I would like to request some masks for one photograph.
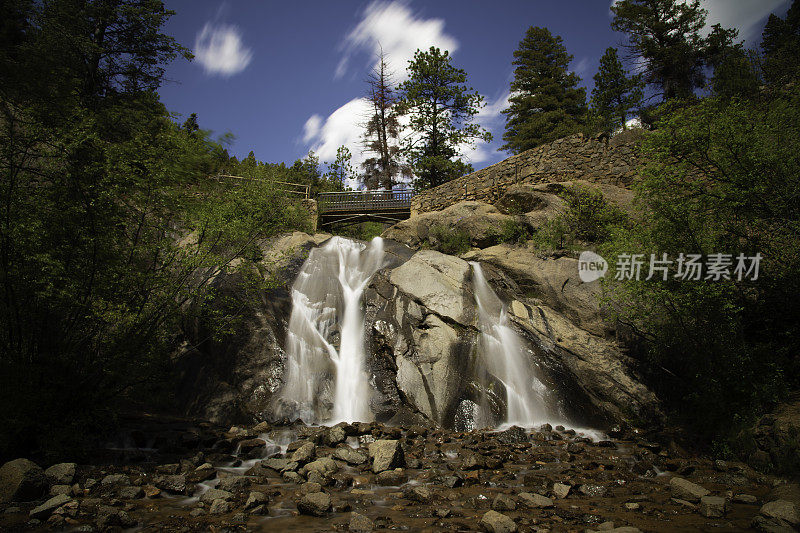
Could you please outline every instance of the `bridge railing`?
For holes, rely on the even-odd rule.
[[[373,212],[383,210],[397,210],[410,208],[413,192],[409,190],[401,190],[399,191],[353,191],[321,193],[317,195],[318,208],[320,213],[328,213],[336,211],[359,212]]]
[[[310,185],[286,182],[274,180],[228,175],[217,175],[212,177],[219,180],[232,180],[251,181],[268,183],[275,186],[275,190],[294,196],[301,197],[308,200],[310,196]]]

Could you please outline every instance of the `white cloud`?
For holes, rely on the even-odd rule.
[[[444,21],[440,19],[425,19],[414,14],[405,2],[397,0],[390,2],[377,0],[370,3],[364,11],[361,21],[346,35],[344,43],[344,54],[336,70],[336,77],[342,76],[347,70],[349,63],[357,52],[366,52],[370,54],[369,62],[372,63],[376,55],[383,51],[390,69],[401,82],[406,77],[405,70],[417,49],[426,50],[433,46],[454,53],[458,47],[456,39],[444,32]]]
[[[241,33],[237,27],[228,25],[214,25],[207,23],[197,35],[195,43],[195,55],[198,61],[203,67],[206,73],[226,77],[242,72],[252,60],[252,51],[243,44]]]
[[[592,66],[592,60],[588,57],[584,57],[577,61],[574,65],[572,71],[580,77],[584,79]]]
[[[303,138],[303,142],[307,144],[315,140],[319,135],[322,124],[322,116],[315,114],[308,119],[304,125]]]

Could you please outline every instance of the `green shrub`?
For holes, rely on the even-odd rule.
[[[499,237],[499,241],[503,243],[514,244],[523,244],[529,240],[532,237],[533,233],[530,226],[522,220],[516,218],[514,219],[506,220],[503,224]]]
[[[435,225],[431,227],[428,238],[428,243],[430,247],[449,255],[459,255],[468,251],[471,247],[470,235],[466,232],[462,230],[443,225]]]
[[[571,235],[575,238],[583,241],[595,243],[604,242],[610,238],[613,228],[624,225],[628,218],[619,208],[607,202],[602,193],[598,190],[577,185],[565,189],[561,195],[567,203],[568,209],[564,216],[566,225]]]

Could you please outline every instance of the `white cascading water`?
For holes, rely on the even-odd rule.
[[[287,363],[285,384],[280,394],[282,401],[292,407],[293,414],[308,423],[320,422],[320,400],[333,381],[333,418],[325,423],[368,421],[371,417],[369,406],[370,388],[365,368],[364,323],[361,307],[361,297],[371,278],[383,263],[383,241],[377,236],[368,246],[345,238],[333,237],[324,246],[313,249],[303,266],[292,288],[292,308],[286,340]],[[339,350],[334,346],[333,338],[339,332]]]
[[[530,427],[545,422],[550,416],[548,405],[548,390],[539,378],[521,339],[511,326],[506,307],[489,285],[479,263],[471,262],[474,274],[474,289],[481,333],[478,342],[479,354],[482,354],[488,371],[503,383],[506,391],[507,416],[505,423],[526,427]]]

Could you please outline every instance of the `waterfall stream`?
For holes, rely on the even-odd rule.
[[[537,374],[537,368],[532,362],[528,351],[525,347],[523,341],[511,326],[506,307],[489,285],[479,263],[471,262],[474,274],[474,289],[479,321],[480,334],[478,340],[478,353],[482,355],[488,371],[504,384],[506,395],[507,416],[505,422],[525,427],[530,427],[551,419],[549,391]]]
[[[365,366],[364,323],[361,307],[361,297],[371,278],[383,263],[383,242],[378,236],[367,245],[339,237],[333,237],[324,246],[312,249],[292,288],[292,310],[289,322],[286,345],[287,358],[285,383],[280,396],[282,414],[291,418],[298,417],[309,423],[324,422],[334,424],[339,422],[369,421],[372,417],[369,407],[370,388]]]

